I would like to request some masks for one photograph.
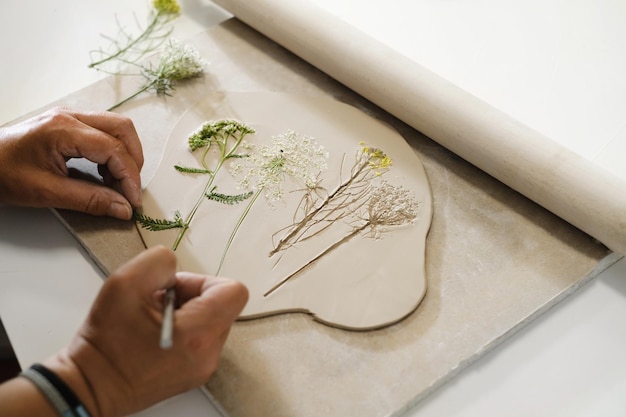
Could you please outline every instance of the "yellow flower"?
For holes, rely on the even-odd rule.
[[[153,5],[156,10],[160,13],[169,14],[176,14],[180,12],[180,6],[176,0],[153,0]]]
[[[369,167],[376,172],[377,175],[381,175],[381,171],[384,170],[392,165],[392,159],[380,149],[367,146],[362,142],[358,143],[362,146],[361,152],[364,157],[369,163]]]

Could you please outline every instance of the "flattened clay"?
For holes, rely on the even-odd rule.
[[[242,281],[249,289],[250,299],[240,319],[258,318],[288,312],[306,312],[318,321],[341,328],[361,330],[383,327],[397,322],[414,311],[426,293],[425,260],[425,240],[430,226],[432,211],[430,188],[422,164],[412,149],[395,130],[356,108],[327,98],[271,93],[213,93],[188,110],[172,129],[160,166],[144,192],[144,214],[156,219],[174,219],[177,210],[185,220],[197,201],[202,200],[195,215],[176,250],[181,269],[228,276]],[[319,173],[318,194],[325,197],[349,178],[356,158],[365,146],[382,150],[393,161],[389,169],[373,174],[366,198],[359,203],[335,210],[315,226],[309,236],[270,256],[278,240],[286,235],[293,224],[297,223],[305,186],[294,180],[285,179],[283,200],[269,204],[262,193],[251,207],[237,231],[221,266],[220,262],[233,230],[252,199],[247,199],[236,204],[224,204],[204,197],[208,175],[177,172],[174,165],[201,168],[202,151],[190,152],[188,139],[205,121],[236,120],[253,128],[255,132],[244,139],[255,147],[249,151],[239,148],[239,155],[272,143],[272,138],[290,131],[315,139],[328,154],[327,169]],[[410,223],[368,226],[374,205],[370,196],[383,183],[403,188],[417,205],[417,215]],[[243,158],[233,158],[226,161],[208,191],[232,196],[246,193],[229,170],[229,165]],[[181,229],[150,231],[142,229],[141,233],[148,247],[160,244],[172,247]],[[215,146],[207,156],[211,170],[218,152]],[[300,271],[273,292],[269,290],[296,271]],[[401,210],[397,199],[387,208]],[[354,231],[363,225],[363,231]]]

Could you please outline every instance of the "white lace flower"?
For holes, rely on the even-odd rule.
[[[207,61],[202,58],[197,50],[189,45],[182,45],[174,39],[171,39],[160,57],[159,64],[155,67],[149,64],[141,66],[142,74],[146,80],[143,86],[133,94],[107,109],[109,111],[118,107],[142,93],[149,90],[153,90],[159,95],[170,95],[170,92],[174,89],[177,82],[183,80],[200,76],[204,71]]]
[[[367,205],[367,220],[370,224],[374,233],[381,232],[376,228],[388,226],[398,226],[413,223],[417,216],[419,204],[409,191],[401,186],[395,186],[390,184],[383,180],[380,185],[372,190]]]
[[[259,147],[256,152],[252,152],[248,157],[232,165],[231,173],[236,174],[241,172],[245,173],[238,184],[245,189],[263,190],[266,198],[269,202],[280,201],[283,195],[283,184],[286,178],[291,178],[303,184],[308,188],[312,188],[316,186],[320,172],[327,168],[328,153],[324,149],[314,138],[302,135],[290,130],[283,134],[273,137],[271,145],[264,145]]]
[[[160,77],[168,79],[172,81],[182,80],[199,76],[203,73],[208,63],[192,45],[180,44],[176,39],[171,39],[166,46],[164,51],[161,56],[159,66],[157,72]]]

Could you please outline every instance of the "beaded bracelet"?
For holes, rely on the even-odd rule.
[[[20,374],[22,376],[30,380],[39,390],[55,409],[61,417],[90,417],[90,415],[71,389],[52,371],[40,364],[36,363],[28,369]]]

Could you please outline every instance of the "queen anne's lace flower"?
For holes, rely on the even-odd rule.
[[[145,86],[154,89],[160,95],[166,95],[174,88],[174,84],[179,81],[200,76],[204,71],[207,61],[202,58],[197,50],[190,45],[182,45],[176,39],[171,39],[160,57],[159,64],[156,69],[148,68],[144,68],[144,74],[149,83]]]
[[[155,68],[151,65],[145,65],[141,66],[143,75],[146,80],[144,84],[140,89],[130,96],[110,107],[109,111],[114,109],[146,91],[153,90],[159,95],[170,95],[170,92],[174,89],[177,82],[202,75],[208,62],[202,58],[197,50],[189,45],[182,45],[174,39],[171,38],[160,57],[158,66]]]
[[[367,208],[368,216],[367,220],[371,225],[374,230],[378,227],[383,226],[398,226],[411,223],[416,219],[418,211],[418,203],[408,190],[400,186],[395,186],[390,184],[383,180],[380,185],[372,190],[368,202]]]
[[[161,76],[174,81],[196,77],[202,74],[208,62],[201,57],[198,51],[190,45],[181,45],[176,39],[171,39],[168,43],[160,58],[160,62],[159,67]]]
[[[244,176],[239,182],[240,186],[245,189],[264,190],[266,199],[271,202],[280,201],[283,195],[283,184],[286,178],[290,177],[302,183],[308,188],[316,187],[320,172],[327,168],[328,153],[324,149],[314,138],[301,135],[293,131],[287,131],[286,133],[273,137],[271,145],[266,145],[259,147],[257,152],[253,152],[246,158],[232,166],[232,171],[234,175],[244,172]]]

